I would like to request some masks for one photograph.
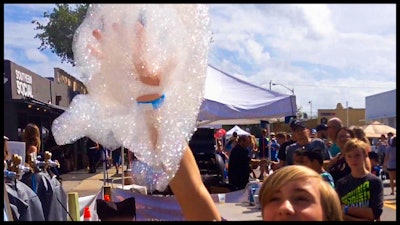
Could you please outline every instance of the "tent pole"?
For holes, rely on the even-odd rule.
[[[270,123],[267,123],[267,132],[269,136],[269,137],[266,138],[269,140],[268,143],[268,159],[267,170],[267,174],[270,174],[270,166],[272,157],[271,154],[271,143],[272,145],[271,141],[272,141],[270,138],[270,131],[271,131],[270,127]]]
[[[124,189],[124,172],[125,174],[124,166],[125,162],[124,164],[124,148],[125,147],[121,146],[121,158],[122,170],[121,175],[122,173],[122,189]]]
[[[103,187],[106,186],[106,170],[107,165],[106,158],[107,160],[107,155],[106,151],[107,151],[105,147],[103,147],[104,158],[103,159]]]

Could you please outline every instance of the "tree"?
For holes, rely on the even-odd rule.
[[[297,110],[297,111],[296,115],[298,119],[307,119],[308,117],[308,115],[302,111],[302,107],[299,107]]]
[[[40,30],[43,32],[36,34],[34,38],[41,39],[41,45],[37,48],[42,51],[46,49],[49,49],[59,57],[61,58],[61,62],[65,62],[70,63],[75,66],[73,53],[72,49],[73,37],[76,30],[82,22],[84,20],[89,4],[76,4],[74,9],[67,4],[55,4],[55,7],[51,13],[47,12],[43,12],[43,17],[47,19],[48,23],[44,25],[37,20],[32,20],[32,24],[36,24],[35,30]]]

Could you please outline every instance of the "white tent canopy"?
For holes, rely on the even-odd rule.
[[[226,133],[226,138],[230,138],[233,134],[235,131],[239,136],[242,135],[250,135],[250,133],[246,131],[239,127],[239,126],[236,125],[228,131]]]
[[[239,79],[221,71],[210,65],[209,64],[205,85],[204,101],[202,103],[198,116],[199,124],[205,124],[209,123],[218,124],[218,120],[222,124],[227,124],[222,121],[230,121],[234,119],[236,122],[233,124],[244,124],[237,121],[242,119],[255,121],[266,120],[273,118],[277,118],[295,115],[297,110],[295,95],[289,95],[276,92],[260,87]]]
[[[363,130],[368,138],[380,138],[382,134],[388,135],[387,134],[387,133],[392,132],[395,136],[396,134],[396,129],[394,128],[379,122],[380,121],[373,121],[372,123],[359,127],[360,128]],[[358,127],[356,126],[351,126],[348,128],[352,129]]]

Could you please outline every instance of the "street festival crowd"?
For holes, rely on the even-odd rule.
[[[53,122],[52,129],[57,145],[69,144],[83,136],[96,137],[97,141],[111,149],[121,146],[134,150],[139,159],[132,168],[138,182],[156,190],[170,188],[179,204],[185,220],[200,220],[217,221],[224,220],[203,182],[192,151],[186,143],[182,143],[193,128],[200,103],[207,65],[206,61],[209,46],[208,15],[205,7],[194,5],[173,5],[163,8],[157,5],[150,5],[144,8],[136,4],[124,5],[91,5],[86,18],[76,33],[74,40],[74,54],[76,62],[85,76],[89,94],[76,96],[67,111]],[[313,129],[307,128],[302,120],[296,119],[290,122],[291,134],[281,132],[273,133],[263,130],[259,141],[252,135],[235,135],[226,142],[222,131],[217,131],[216,152],[225,160],[226,176],[230,190],[244,190],[253,179],[260,184],[249,192],[249,201],[258,201],[263,220],[334,221],[351,220],[379,221],[383,210],[383,183],[375,168],[382,167],[389,175],[392,194],[395,195],[396,163],[395,159],[396,137],[381,138],[378,158],[372,154],[371,144],[362,131],[345,127],[340,119],[335,117]],[[14,220],[59,220],[66,217],[64,211],[49,203],[44,207],[40,217],[40,211],[16,215],[22,211],[14,211]],[[58,179],[37,179],[36,174],[21,182],[32,188],[31,196],[37,195],[40,187],[56,183],[54,192],[61,190]],[[27,155],[40,152],[40,142],[26,139]],[[8,183],[6,187],[10,197],[18,195],[15,185]],[[120,90],[133,75],[137,76],[126,93]],[[131,107],[127,114],[125,108],[134,99],[138,107]],[[30,166],[44,165],[35,159],[31,159]],[[54,168],[54,164],[47,160],[44,169]],[[17,198],[10,198],[10,204],[17,208]],[[4,160],[10,158],[4,143]],[[172,24],[165,19],[163,12],[171,17]],[[65,202],[60,193],[54,200]],[[260,174],[256,177],[255,168],[260,168]],[[171,32],[162,32],[161,26]],[[167,52],[177,53],[172,57]],[[178,64],[178,58],[185,63]],[[58,174],[53,169],[50,174]],[[140,129],[139,133],[130,131]],[[123,51],[127,57],[121,57]],[[35,134],[33,140],[39,140]],[[19,206],[25,203],[20,201]]]
[[[350,129],[344,126],[339,118],[331,118],[326,124],[321,124],[314,128],[308,129],[303,121],[295,119],[290,122],[291,132],[269,132],[266,128],[262,128],[262,134],[258,139],[252,134],[238,135],[235,131],[231,137],[226,138],[224,129],[216,130],[214,135],[216,142],[215,153],[223,159],[225,169],[224,178],[230,191],[248,189],[250,184],[259,183],[253,191],[253,205],[256,197],[264,220],[380,220],[383,207],[383,185],[382,181],[388,174],[390,181],[391,195],[395,195],[396,161],[395,153],[396,149],[396,136],[391,133],[381,135],[373,152],[369,139],[363,136],[359,128]],[[40,153],[40,135],[39,130],[35,124],[28,124],[24,133],[24,139],[27,144],[27,156],[33,152]],[[20,217],[19,220],[58,220],[59,216],[54,209],[51,214],[33,217]],[[5,165],[10,165],[11,159],[7,149],[7,138],[5,137],[4,153]],[[32,178],[28,179],[26,177],[20,180],[31,187]],[[322,211],[316,211],[312,207],[319,207],[311,202],[319,202]],[[59,174],[53,171],[51,175],[59,180]],[[114,158],[113,163],[118,166],[119,160]],[[260,172],[258,176],[254,172],[257,168]],[[299,210],[305,207],[311,210]],[[32,165],[27,158],[27,165]],[[355,132],[362,135],[358,137]]]
[[[226,142],[225,147],[221,147],[224,131],[217,131],[217,154],[221,154],[226,161],[229,183],[238,189],[245,188],[250,180],[257,179],[263,182],[258,198],[261,204],[261,209],[266,210],[265,204],[270,203],[263,199],[267,195],[263,192],[269,181],[269,177],[273,178],[280,168],[290,167],[297,165],[310,168],[316,172],[337,192],[333,193],[339,198],[340,213],[341,215],[333,220],[380,220],[383,207],[383,181],[388,173],[390,179],[391,195],[395,195],[396,161],[395,157],[396,137],[392,133],[382,134],[375,146],[376,150],[372,151],[372,145],[361,128],[350,129],[344,126],[339,118],[335,117],[328,120],[327,124],[321,124],[314,128],[308,129],[303,121],[297,119],[290,121],[291,133],[283,132],[272,132],[268,135],[268,129],[262,129],[262,134],[258,142],[252,141],[255,135],[238,135],[234,132],[232,136]],[[281,214],[277,212],[275,218],[267,217],[271,219],[278,219],[278,215],[290,214],[290,210],[296,211],[295,202],[285,203],[284,193],[290,193],[295,196],[295,189],[284,191],[286,184],[279,187],[275,197],[282,205],[275,205],[280,210],[284,210]],[[272,212],[268,210],[263,212],[263,219]],[[259,168],[260,173],[256,178],[254,168]],[[288,172],[285,176],[291,176]],[[302,182],[292,180],[291,182]]]

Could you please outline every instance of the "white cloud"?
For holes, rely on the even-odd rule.
[[[335,30],[332,23],[331,18],[331,12],[328,6],[324,4],[303,4],[301,5],[297,4],[294,6],[298,7],[303,10],[304,16],[309,26],[309,30],[310,32],[308,36],[310,37],[319,38],[323,38],[327,37],[331,35],[335,35]]]
[[[314,116],[318,108],[334,108],[339,101],[344,106],[347,100],[349,105],[356,108],[365,107],[365,96],[396,89],[396,4],[210,4],[210,15],[214,42],[210,51],[209,63],[226,72],[267,88],[271,80],[294,89],[297,99],[297,105],[308,112],[309,107],[308,100],[313,102]],[[42,12],[52,10],[54,4],[22,4],[16,9],[5,4],[4,35],[4,57],[9,59],[39,74],[52,75],[54,67],[59,67],[78,77],[76,70],[48,51],[41,52],[37,49],[40,45],[40,40],[32,38],[38,32],[33,30],[34,25],[29,22],[34,18],[42,20]],[[271,88],[290,95],[290,91],[278,85]],[[12,14],[13,9],[18,10],[19,14]]]
[[[25,52],[26,57],[30,60],[34,62],[41,63],[49,63],[48,57],[42,52],[40,52],[36,50],[31,49],[27,49]]]

